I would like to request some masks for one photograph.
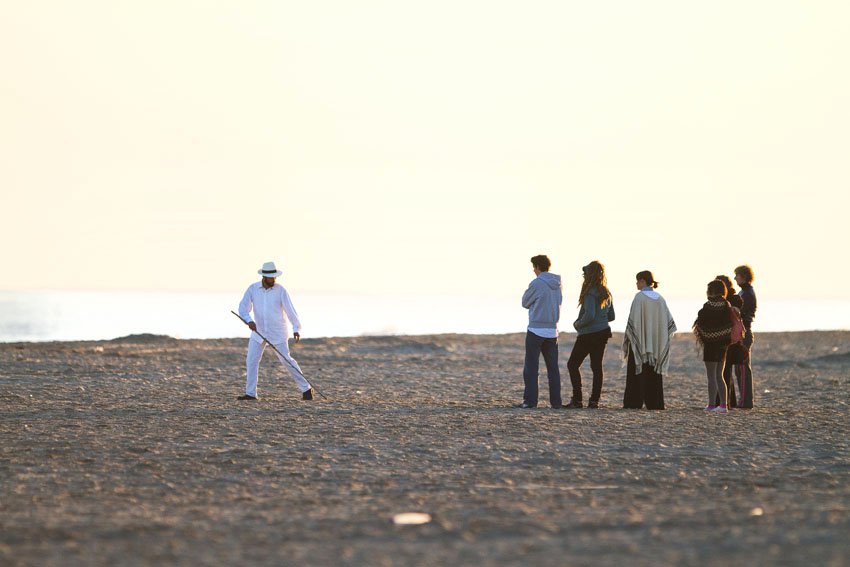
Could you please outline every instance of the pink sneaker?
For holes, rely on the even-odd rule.
[[[727,407],[726,405],[719,405],[721,406],[716,406],[712,411],[715,413],[726,413],[728,412]]]
[[[708,412],[712,412],[716,410],[717,406],[711,405],[707,405],[704,409],[704,411]]]

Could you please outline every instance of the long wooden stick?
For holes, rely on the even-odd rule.
[[[276,346],[267,339],[257,330],[253,330],[262,340],[274,349],[274,350],[288,366],[294,370],[306,381],[317,394],[326,399],[327,397],[315,388],[315,384],[306,379],[306,378],[300,370],[289,362],[285,356],[278,350]],[[237,313],[231,310],[231,313],[235,315],[238,318],[246,325],[250,324]]]

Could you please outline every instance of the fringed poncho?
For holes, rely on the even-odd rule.
[[[623,352],[626,360],[630,349],[634,356],[637,374],[641,373],[644,364],[651,366],[656,373],[663,375],[667,374],[669,363],[670,341],[677,328],[672,316],[663,297],[656,292],[648,289],[644,289],[637,293],[632,303],[625,334]]]

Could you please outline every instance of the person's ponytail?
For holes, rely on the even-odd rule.
[[[652,272],[648,270],[644,270],[636,274],[636,280],[644,280],[648,287],[655,289],[657,288],[659,284],[654,278]]]

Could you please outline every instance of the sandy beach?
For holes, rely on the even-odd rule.
[[[510,409],[522,396],[523,335],[457,335],[315,339],[293,346],[293,355],[327,398],[303,403],[292,381],[267,350],[260,373],[259,402],[237,402],[244,385],[245,339],[183,340],[144,335],[99,342],[0,344],[0,565],[307,565],[588,565],[628,563],[634,565],[849,565],[850,551],[850,332],[757,334],[755,348],[756,410],[705,415],[706,379],[690,333],[675,338],[670,375],[665,376],[666,412],[620,410],[624,384],[619,333],[609,344],[605,362],[606,379],[601,410]],[[393,515],[404,512],[428,512],[433,521],[421,526],[393,526]],[[575,335],[562,334],[560,349],[564,396],[570,398],[566,363]],[[586,362],[582,372],[589,392],[590,372]]]

